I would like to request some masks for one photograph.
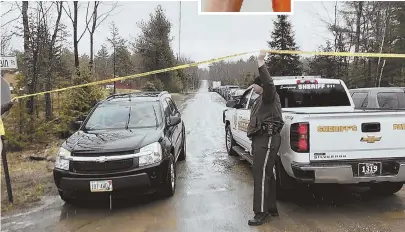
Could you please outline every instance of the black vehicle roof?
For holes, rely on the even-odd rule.
[[[130,101],[143,102],[147,101],[151,102],[154,101],[158,101],[163,98],[170,97],[170,95],[167,91],[157,92],[148,91],[144,92],[127,93],[119,94],[114,94],[107,97],[103,102],[123,102]]]

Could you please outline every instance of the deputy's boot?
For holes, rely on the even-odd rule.
[[[253,226],[255,226],[262,225],[264,221],[269,214],[268,212],[262,212],[260,213],[255,213],[255,215],[253,219],[251,219],[248,221],[248,225]]]

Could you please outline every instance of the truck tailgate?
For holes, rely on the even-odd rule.
[[[365,159],[396,158],[405,157],[405,112],[377,112],[372,112],[334,113],[309,114],[309,129],[310,161],[342,160]]]

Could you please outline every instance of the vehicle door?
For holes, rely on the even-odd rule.
[[[180,151],[182,139],[182,126],[183,128],[182,122],[174,126],[171,126],[172,134],[172,142],[174,146],[175,150],[176,160]],[[166,98],[167,103],[168,103],[170,115],[172,117],[181,117],[181,115],[173,101],[169,98]]]
[[[240,109],[236,110],[234,121],[236,124],[236,135],[237,139],[241,144],[241,145],[245,147],[249,147],[249,144],[245,143],[247,142],[245,138],[247,138],[247,128],[249,123],[250,111],[248,110],[249,100],[251,96],[252,92],[252,89],[248,89],[241,98],[239,103],[241,107]],[[247,117],[245,116],[248,115]]]
[[[248,100],[247,106],[247,110],[243,111],[242,111],[240,116],[242,121],[245,122],[249,123],[250,121],[250,116],[251,110],[255,101],[259,96],[259,95],[252,90],[250,96]],[[250,151],[251,147],[251,140],[248,138],[247,133],[244,133],[242,139],[241,137],[242,141],[244,147],[249,148],[246,150]]]

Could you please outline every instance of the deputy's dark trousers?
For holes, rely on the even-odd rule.
[[[252,136],[252,152],[254,160],[253,165],[254,187],[253,209],[254,213],[267,212],[272,211],[277,209],[276,200],[276,181],[273,175],[273,169],[281,141],[281,138],[279,134],[273,135],[271,136],[267,134],[260,134]]]

